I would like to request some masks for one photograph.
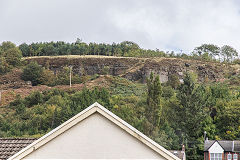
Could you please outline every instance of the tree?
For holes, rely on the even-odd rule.
[[[221,84],[222,83],[218,84],[214,84],[209,87],[208,96],[207,106],[210,112],[210,116],[214,119],[215,117],[218,113],[219,109],[217,104],[223,102],[227,102],[231,100],[232,98],[232,97],[231,93],[227,85]]]
[[[151,135],[155,129],[159,127],[162,110],[161,99],[162,91],[162,87],[161,85],[159,76],[154,77],[154,75],[155,74],[151,73],[150,78],[147,79],[147,89],[148,87],[147,94],[147,104],[145,112],[145,116],[148,121],[152,124],[152,128],[151,126],[149,132],[149,135]]]
[[[187,73],[184,79],[184,83],[180,86],[177,96],[179,100],[180,104],[179,116],[181,119],[180,125],[183,132],[189,136],[200,133],[202,131],[198,131],[201,127],[199,122],[203,120],[206,116],[206,114],[204,110],[204,108],[206,105],[206,97],[207,99],[205,92],[206,92],[205,88],[201,85],[197,86],[196,81],[191,74]]]
[[[7,42],[2,42],[1,46],[0,46],[3,51],[4,52],[10,49],[16,48],[16,45],[13,43],[9,41],[5,41]]]
[[[169,99],[170,98],[175,94],[174,89],[170,86],[165,86],[164,88],[163,86],[163,90],[162,88],[163,92],[162,97]]]
[[[141,48],[138,46],[139,45],[135,43],[130,41],[124,41],[120,43],[120,44],[123,54],[122,56],[125,56],[125,54],[129,54],[129,52],[132,52],[137,50]]]
[[[228,62],[232,62],[234,58],[238,56],[238,52],[232,47],[228,45],[223,45],[225,46],[221,47],[221,56],[222,56],[225,63],[225,61]]]
[[[169,77],[169,79],[167,83],[167,85],[170,85],[173,89],[177,89],[179,87],[180,83],[180,81],[178,75],[174,74],[171,74]]]
[[[43,72],[43,68],[39,65],[38,64],[37,62],[32,62],[28,64],[23,70],[23,72],[21,78],[26,81],[31,81],[32,83],[32,85],[36,85],[41,84],[41,80],[40,79]]]
[[[7,41],[9,42],[3,42],[0,46],[0,74],[3,74],[11,70],[12,68],[17,66],[21,64],[22,53],[21,52],[16,46],[16,45],[11,42]]]
[[[202,57],[200,56],[205,55],[205,57],[207,53],[211,58],[216,58],[214,57],[219,56],[220,52],[220,47],[216,46],[218,45],[210,44],[202,44],[201,46],[197,47],[194,49],[194,54],[195,52],[198,56]]]
[[[29,45],[25,44],[27,43],[22,43],[24,44],[19,45],[19,49],[21,50],[23,57],[31,56],[30,55],[30,49]]]
[[[238,138],[239,138],[240,134],[240,118],[239,120],[240,114],[240,109],[239,111],[240,104],[240,100],[238,99],[236,100],[234,100],[227,103],[222,103],[222,110],[218,110],[221,112],[216,116],[215,122],[216,122],[217,129],[218,129],[222,139],[229,139],[234,140]]]
[[[12,67],[12,66],[9,65],[6,61],[5,57],[0,57],[0,75],[3,74],[4,74],[10,71]]]
[[[37,105],[43,103],[43,94],[38,91],[36,91],[32,93],[27,97],[25,99],[25,103],[27,107],[33,107],[31,106]]]
[[[53,72],[54,71],[52,71],[48,69],[43,69],[43,71],[39,80],[40,80],[41,83],[45,85],[52,86],[57,85],[55,84],[56,80],[56,77]]]
[[[165,124],[161,125],[159,129],[154,138],[155,141],[165,148],[170,149],[179,149],[180,145],[179,144],[179,137],[176,135],[174,129],[167,123],[163,123]]]
[[[180,131],[182,136],[188,140],[191,144],[191,145],[185,147],[189,147],[187,152],[191,155],[195,156],[189,159],[202,159],[196,154],[200,149],[198,143],[200,143],[195,141],[200,137],[201,137],[203,130],[203,124],[202,122],[206,119],[207,115],[207,113],[205,110],[207,99],[205,92],[206,92],[205,88],[201,85],[197,85],[196,81],[190,73],[187,73],[185,77],[184,78],[184,83],[179,87],[179,91],[177,95],[179,101],[180,107],[177,107],[175,112],[176,112],[178,118],[177,121],[178,127]],[[192,143],[195,142],[197,143]]]
[[[15,66],[19,66],[21,63],[22,54],[21,50],[20,50],[17,48],[11,48],[7,50],[3,53],[4,58],[5,56],[6,62],[10,65],[11,65],[15,67]]]

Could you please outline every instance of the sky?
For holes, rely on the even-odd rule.
[[[166,51],[184,52],[188,53],[202,44],[207,43],[215,44],[219,46],[228,45],[232,46],[240,52],[240,0],[0,0],[0,43],[4,41],[11,41],[17,44],[48,41],[59,41],[74,42],[78,37],[85,42],[110,43],[114,42],[119,43],[126,40],[136,42],[141,48],[150,49],[158,49]]]

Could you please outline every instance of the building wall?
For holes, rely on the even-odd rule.
[[[223,156],[223,160],[227,160],[227,155],[230,153],[232,154],[232,158],[233,160],[233,155],[236,153],[238,156],[238,160],[240,160],[240,154],[235,152],[228,152],[224,152]],[[209,154],[209,152],[204,152],[204,160],[209,160],[210,159]]]
[[[220,146],[218,142],[216,142],[208,149],[209,153],[223,153],[224,151],[222,147]]]
[[[125,159],[159,159],[163,160],[164,158],[156,152],[117,126],[101,115],[97,113],[95,113],[70,129],[49,142],[30,154],[24,159],[42,159],[46,158],[50,159],[66,159],[64,158],[73,159],[120,159],[118,158]]]
[[[209,158],[209,152],[204,152],[204,160],[209,160],[210,156]]]
[[[238,156],[238,160],[240,160],[240,156],[239,153],[233,152],[224,152],[224,160],[227,160],[227,156],[229,153],[232,154],[232,158],[233,160],[233,155],[236,153]]]

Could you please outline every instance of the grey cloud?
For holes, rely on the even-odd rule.
[[[204,0],[200,1],[196,0],[106,0],[23,0],[2,0],[0,3],[0,17],[1,21],[0,30],[0,41],[10,40],[18,44],[25,42],[49,41],[54,40],[74,41],[78,37],[88,42],[105,42],[109,43],[130,40],[135,42],[145,48],[172,50],[190,52],[195,47],[205,43],[213,43],[219,45],[229,44],[240,51],[239,29],[240,27],[240,13],[239,15],[240,6],[238,0]]]

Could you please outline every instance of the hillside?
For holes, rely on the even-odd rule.
[[[240,81],[239,66],[228,63],[222,63],[206,61],[191,60],[176,58],[148,58],[101,56],[43,56],[41,57],[32,57],[22,58],[21,63],[7,72],[0,76],[0,88],[2,91],[2,99],[0,107],[0,137],[39,137],[62,123],[66,120],[78,113],[91,104],[97,101],[166,148],[171,149],[180,149],[182,142],[188,146],[187,153],[195,152],[194,156],[200,157],[203,155],[202,151],[203,139],[202,130],[207,131],[209,139],[228,139],[233,140],[239,138],[239,124],[238,120],[240,115],[239,111],[239,99],[240,95],[239,88]],[[37,73],[41,81],[34,85],[31,79],[24,81],[22,77],[26,76],[26,68],[30,69],[27,73],[32,75],[33,79]],[[72,87],[69,86],[69,75],[70,71],[69,66],[72,66]]]
[[[100,75],[111,75],[125,78],[132,81],[136,81],[139,83],[144,83],[151,72],[160,75],[160,79],[162,83],[167,82],[170,75],[177,75],[182,82],[185,71],[197,73],[199,82],[220,82],[226,81],[229,76],[239,74],[239,69],[238,65],[229,65],[221,63],[206,62],[202,61],[181,59],[179,58],[144,58],[122,57],[96,56],[75,56],[50,56],[32,57],[22,58],[27,64],[34,61],[43,66],[48,68],[57,74],[66,66],[72,66],[74,74],[81,76],[91,75],[89,76]],[[45,85],[37,86],[32,86],[21,79],[22,69],[13,69],[12,71],[4,75],[0,76],[0,89],[2,89],[2,101],[1,105],[5,105],[14,100],[15,96],[19,94],[24,97],[35,91],[43,91],[47,89],[57,88],[66,90],[70,90],[68,85],[63,85],[51,87]],[[88,88],[94,86],[99,86],[108,88],[111,84],[106,76],[101,76],[94,80],[90,80],[83,84],[74,84],[71,89],[76,90],[81,90],[84,86]]]
[[[102,74],[106,71],[111,75],[115,76],[119,76],[135,81],[140,81],[144,82],[151,72],[160,75],[161,82],[167,82],[169,75],[173,74],[179,76],[180,80],[184,77],[184,72],[188,71],[197,73],[199,80],[203,82],[204,80],[208,79],[212,81],[219,81],[227,77],[227,75],[236,74],[239,72],[239,67],[233,66],[228,64],[194,60],[189,60],[178,58],[163,58],[165,57],[157,58],[143,58],[123,57],[101,56],[75,56],[56,56],[48,57],[50,56],[34,57],[29,57],[24,59],[28,62],[35,61],[39,64],[45,67],[48,67],[55,72],[59,71],[65,66],[73,66],[73,72],[80,75],[88,74],[86,75]]]

